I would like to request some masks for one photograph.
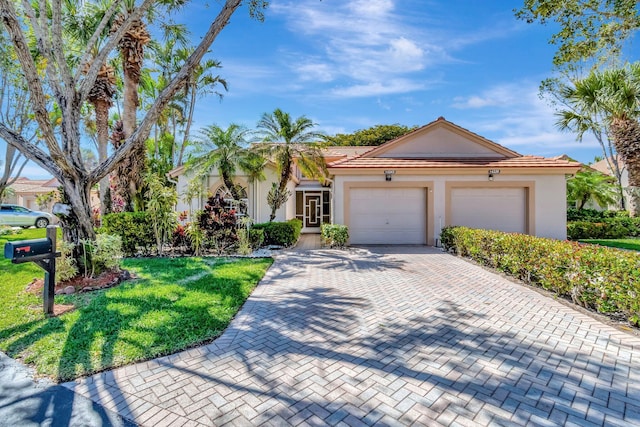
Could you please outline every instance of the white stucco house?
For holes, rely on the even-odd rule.
[[[288,186],[292,196],[278,212],[276,220],[298,218],[303,221],[303,232],[318,233],[323,222],[348,225],[351,244],[408,244],[435,245],[443,226],[458,225],[507,231],[560,239],[566,239],[566,176],[574,174],[582,165],[564,160],[522,155],[456,125],[442,117],[414,131],[377,147],[329,147],[324,151],[330,178],[324,185],[304,177],[296,167],[292,172],[293,178]],[[246,191],[246,213],[257,222],[267,222],[270,212],[266,200],[267,193],[277,178],[274,167],[267,167],[266,181],[251,183],[241,173],[236,180]],[[213,169],[204,184],[211,194],[224,194],[226,190],[217,172]],[[170,176],[177,180],[179,195],[185,193],[190,177],[184,167],[170,171]],[[182,196],[177,207],[179,212],[202,208],[205,200],[185,200]]]

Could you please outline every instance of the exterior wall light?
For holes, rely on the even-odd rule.
[[[494,179],[494,175],[491,173],[488,174],[488,179],[489,181],[493,181]]]
[[[488,170],[488,179],[489,181],[493,181],[495,175],[500,174],[500,169],[492,169]]]
[[[394,175],[396,171],[394,170],[385,170],[384,172],[385,176],[385,180],[387,181],[391,181],[392,180],[392,176]]]

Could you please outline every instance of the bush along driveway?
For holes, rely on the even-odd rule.
[[[421,247],[378,247],[369,249],[323,250],[282,253],[222,336],[208,345],[64,384],[63,385],[144,426],[171,425],[332,425],[342,423],[346,425],[604,425],[623,426],[640,424],[640,340],[597,321],[543,295],[439,250]]]
[[[448,227],[443,230],[441,235],[443,246],[449,250],[464,257],[468,257],[481,264],[500,270],[513,277],[571,299],[574,303],[604,314],[610,314],[627,319],[630,324],[636,327],[640,325],[640,253],[625,251],[594,245],[560,241],[512,233],[456,227]]]

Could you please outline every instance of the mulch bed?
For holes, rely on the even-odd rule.
[[[122,282],[134,278],[128,270],[121,270],[115,271],[113,270],[104,272],[93,278],[89,278],[81,276],[65,281],[56,283],[55,290],[56,295],[62,294],[83,293],[110,288],[118,285]],[[37,295],[42,295],[44,286],[44,282],[43,278],[34,278],[32,282],[27,285],[25,291]],[[76,306],[70,305],[54,304],[54,317],[73,310]]]

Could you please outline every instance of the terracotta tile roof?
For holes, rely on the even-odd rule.
[[[375,146],[328,146],[323,150],[323,154],[325,158],[351,158],[355,157],[360,156],[376,148]]]
[[[20,177],[10,186],[16,193],[47,193],[56,189],[59,185],[58,181],[54,178],[43,180],[32,180],[28,178]]]
[[[330,164],[329,167],[333,169],[350,169],[354,168],[361,169],[386,169],[429,168],[437,169],[448,168],[572,168],[579,169],[581,164],[564,160],[547,158],[536,156],[527,155],[518,157],[497,159],[485,158],[454,158],[450,159],[440,158],[409,159],[391,158],[386,158],[380,157],[376,158],[360,157],[352,159],[337,161]]]

